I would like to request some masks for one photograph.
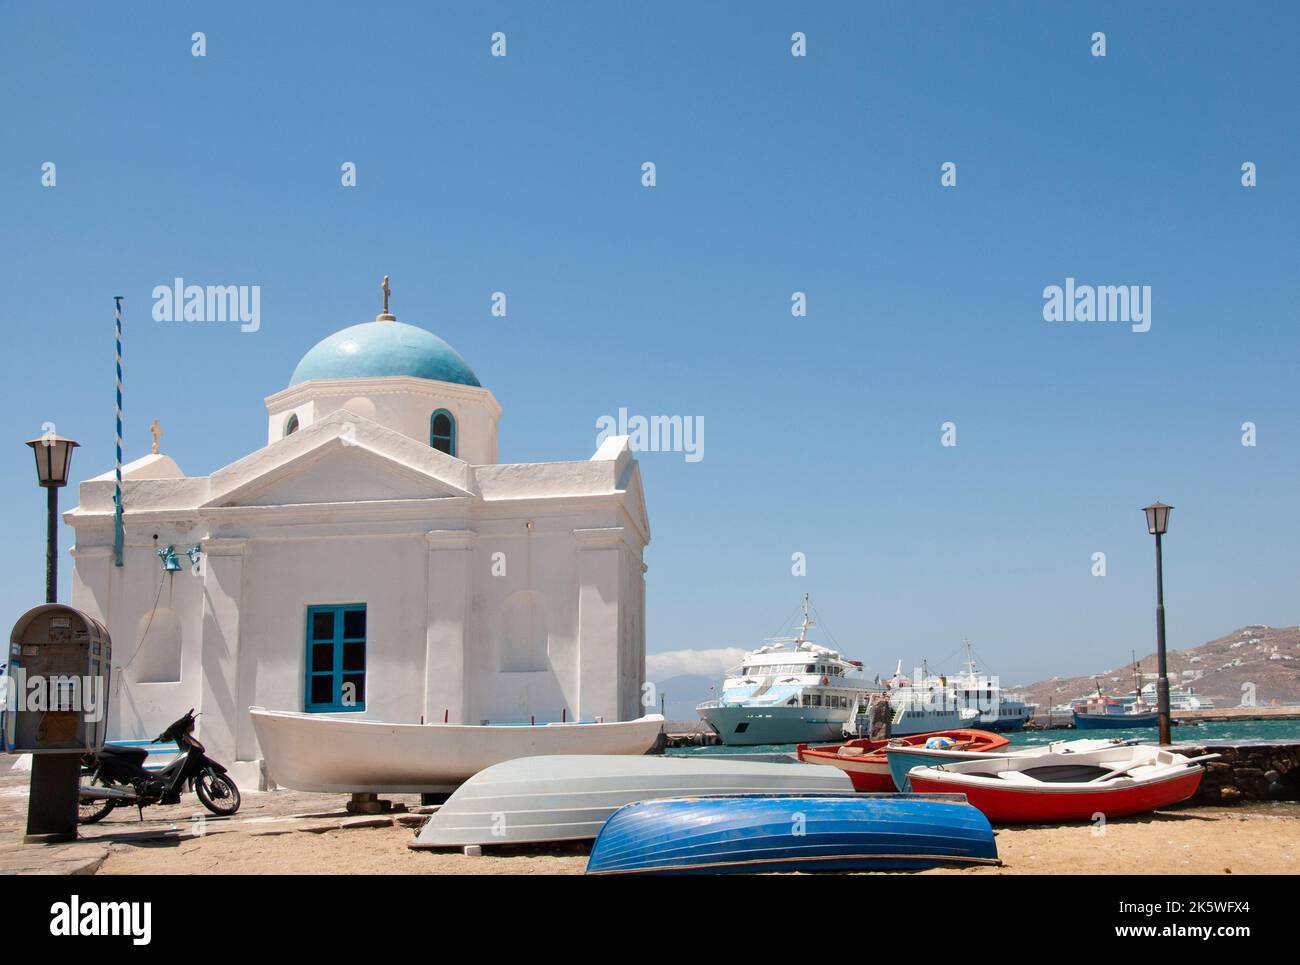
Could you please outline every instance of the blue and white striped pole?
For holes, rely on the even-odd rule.
[[[114,551],[115,565],[119,567],[123,566],[122,475],[123,390],[122,385],[122,321],[121,308],[122,296],[115,296],[116,342],[116,439],[114,541]]]

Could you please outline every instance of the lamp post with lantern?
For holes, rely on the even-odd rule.
[[[1171,722],[1165,634],[1165,615],[1163,595],[1162,556],[1162,537],[1167,530],[1170,513],[1173,507],[1157,502],[1144,508],[1149,533],[1155,537],[1156,555],[1156,584],[1157,674],[1158,741],[1162,746],[1171,743]]]
[[[26,833],[23,840],[28,843],[56,843],[75,839],[77,828],[80,766],[80,754],[62,749],[57,743],[63,735],[50,738],[50,734],[60,730],[64,718],[76,712],[50,702],[41,727],[49,727],[46,738],[40,738],[40,729],[36,730],[37,740],[52,739],[56,745],[53,752],[39,752],[41,748],[33,747]],[[68,483],[72,453],[79,443],[50,432],[41,437],[27,442],[34,452],[39,485],[47,491],[46,605],[50,610],[57,601],[58,511],[58,490]],[[37,649],[48,660],[50,651],[63,646],[62,642],[55,644],[51,617],[39,632],[40,644],[22,643],[17,637],[11,638],[10,646],[17,647],[14,654],[22,654],[22,669],[30,669],[28,661],[36,661]],[[46,677],[47,701],[61,701],[64,695],[50,688],[49,675],[38,670],[37,675]],[[31,623],[32,610],[19,623]],[[15,738],[20,729],[13,725]],[[16,709],[15,715],[29,712]]]
[[[79,444],[72,440],[48,432],[45,436],[26,442],[34,450],[39,485],[47,490],[47,550],[46,573],[46,603],[54,603],[57,599],[57,546],[58,490],[68,483],[72,452]]]

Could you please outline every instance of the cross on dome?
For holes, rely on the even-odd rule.
[[[381,286],[381,290],[383,294],[383,309],[382,313],[376,316],[376,321],[396,321],[395,315],[391,314],[389,308],[389,299],[391,294],[391,290],[389,284],[389,276],[385,274]]]

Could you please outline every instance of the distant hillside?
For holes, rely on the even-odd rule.
[[[1168,668],[1174,685],[1191,686],[1200,695],[1212,698],[1219,707],[1240,705],[1245,686],[1253,684],[1256,705],[1300,702],[1300,627],[1272,628],[1261,625],[1250,625],[1193,649],[1168,652]],[[1087,694],[1097,686],[1092,675],[1064,678],[1058,677],[1014,689],[1045,709]],[[1132,665],[1125,665],[1094,675],[1105,693],[1115,696],[1130,692],[1133,688]],[[1142,672],[1153,675],[1144,681],[1155,679],[1156,659],[1154,653],[1140,659]]]

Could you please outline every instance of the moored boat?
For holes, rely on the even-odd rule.
[[[630,803],[669,797],[789,793],[853,793],[852,783],[844,772],[792,763],[749,762],[696,757],[616,756],[537,756],[505,762],[484,770],[462,785],[426,822],[411,848],[442,848],[469,845],[513,844],[592,839],[614,811]]]
[[[969,640],[963,640],[966,653],[965,670],[951,682],[960,708],[977,710],[978,717],[970,724],[983,730],[999,732],[1021,730],[1034,714],[1037,705],[1028,703],[1019,695],[1003,692],[999,678],[977,669],[974,652]]]
[[[892,742],[884,749],[891,777],[897,790],[907,792],[912,790],[908,777],[909,772],[917,767],[932,766],[974,759],[989,751],[1002,756],[1033,756],[1051,753],[1078,753],[1116,746],[1124,742],[1118,738],[1104,739],[1094,739],[1060,741],[1045,745],[1007,750],[1000,748],[989,748],[983,752],[955,744],[944,746],[938,742],[928,741],[923,745],[910,745],[900,742]]]
[[[1156,726],[1158,722],[1158,711],[1147,705],[1141,697],[1141,675],[1140,666],[1134,656],[1134,680],[1137,687],[1135,699],[1128,703],[1102,695],[1099,683],[1094,695],[1072,708],[1073,723],[1077,729],[1130,729]]]
[[[950,742],[959,751],[973,755],[1001,749],[1009,744],[1008,738],[989,732],[970,729],[956,729],[884,740],[857,739],[840,744],[816,746],[798,745],[796,751],[798,759],[804,763],[834,766],[848,773],[856,790],[881,793],[897,790],[887,755],[887,749],[890,745],[900,748],[924,747],[931,742]]]
[[[957,795],[823,796],[782,794],[663,799],[626,805],[608,820],[595,841],[587,866],[587,874],[647,874],[899,869],[921,869],[943,864],[998,864],[996,845],[987,819]]]
[[[1158,724],[1158,711],[1148,710],[1142,705],[1136,703],[1126,706],[1119,701],[1109,698],[1099,696],[1089,699],[1084,705],[1077,705],[1073,708],[1072,715],[1075,728],[1081,730],[1110,729],[1127,729],[1153,727]]]
[[[398,724],[316,714],[306,714],[252,707],[250,713],[269,775],[278,785],[302,791],[358,793],[448,792],[491,765],[521,757],[550,754],[643,754],[653,747],[662,728],[663,716],[650,715],[629,721],[601,723],[556,723],[537,725]]]
[[[728,745],[792,744],[799,741],[832,740],[854,726],[858,709],[883,690],[880,684],[866,681],[860,662],[847,659],[838,651],[810,641],[808,631],[816,625],[808,595],[804,595],[802,622],[795,637],[770,638],[763,646],[745,653],[741,663],[727,672],[719,698],[700,703],[696,709],[701,719]]]
[[[1200,762],[1220,756],[1215,754],[1192,758],[1152,745],[1120,744],[1092,751],[1002,755],[910,770],[907,780],[916,793],[965,792],[970,803],[995,822],[1034,823],[1091,819],[1099,813],[1109,818],[1147,812],[1183,801],[1194,795],[1204,772]]]

